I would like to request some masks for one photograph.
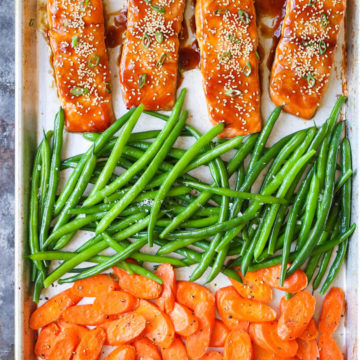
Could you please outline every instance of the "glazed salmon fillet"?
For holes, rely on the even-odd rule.
[[[326,90],[329,81],[331,70],[333,66],[336,46],[341,26],[345,13],[346,0],[288,0],[282,30],[281,38],[277,47],[271,75],[270,88],[271,98],[276,105],[286,104],[284,109],[288,112],[306,119],[312,118]]]
[[[210,119],[213,124],[224,122],[226,126],[220,137],[232,137],[261,131],[260,102],[260,94],[257,51],[258,46],[255,10],[253,0],[198,0],[195,7],[196,28],[201,57],[201,69],[203,80],[203,85]]]
[[[175,100],[178,66],[179,34],[182,22],[185,3],[184,0],[128,0],[128,14],[126,38],[123,46],[119,73],[122,92],[125,104],[129,109],[142,103],[147,110],[168,110],[173,107]]]
[[[47,5],[49,28],[48,34],[53,56],[53,64],[60,101],[65,113],[67,131],[78,132],[99,132],[105,130],[114,120],[111,99],[111,86],[107,55],[105,45],[104,23],[103,10],[101,0],[85,0],[81,1],[65,0],[48,0]]]

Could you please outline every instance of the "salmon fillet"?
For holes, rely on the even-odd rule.
[[[281,38],[277,47],[270,80],[270,92],[273,102],[277,105],[285,104],[284,109],[288,112],[309,120],[315,113],[326,90],[329,81],[331,70],[333,66],[336,46],[340,30],[340,26],[344,18],[345,12],[346,0],[287,0],[286,12],[282,28]]]
[[[85,0],[81,1],[63,0],[48,0],[47,5],[49,28],[48,34],[53,56],[53,64],[60,101],[65,113],[67,131],[78,132],[99,132],[105,130],[114,120],[111,99],[111,83],[105,43],[103,10],[101,0]]]
[[[260,102],[260,94],[257,51],[258,42],[257,38],[256,17],[253,0],[198,0],[195,7],[196,30],[201,56],[201,69],[203,80],[203,85],[210,119],[213,124],[224,122],[226,126],[220,137],[232,137],[261,131]]]
[[[177,81],[179,41],[178,37],[181,27],[185,3],[184,0],[128,0],[128,14],[126,38],[123,46],[119,73],[122,92],[125,104],[129,109],[142,103],[147,110],[169,110],[174,106]]]

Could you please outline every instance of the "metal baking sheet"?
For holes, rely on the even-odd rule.
[[[28,322],[31,312],[35,307],[31,300],[29,276],[29,263],[24,257],[27,253],[27,222],[29,183],[32,162],[36,147],[43,130],[52,129],[54,116],[59,107],[50,59],[50,51],[42,34],[37,30],[37,26],[43,21],[44,5],[36,0],[16,1],[16,119],[15,210],[15,331],[15,359],[34,360],[33,349],[35,333],[29,329]],[[359,54],[360,50],[360,3],[356,0],[348,0],[347,19],[337,48],[335,65],[331,75],[330,84],[315,118],[318,126],[325,120],[337,96],[347,90],[349,97],[343,117],[347,119],[347,131],[352,144],[355,175],[353,181],[353,221],[359,223],[359,177],[356,171],[359,167],[359,150],[360,94],[358,88],[360,73]],[[336,339],[343,349],[348,360],[360,360],[358,345],[360,319],[358,310],[359,298],[359,247],[357,239],[359,234],[357,229],[351,240],[346,264],[336,280],[336,284],[346,289],[347,310],[344,322],[339,328],[336,334]],[[185,72],[182,86],[188,89],[185,106],[190,112],[189,122],[203,132],[210,128],[201,83],[200,71],[197,69]],[[117,65],[120,48],[109,49],[110,64],[113,87],[113,103],[116,116],[120,116],[125,110],[120,91]],[[289,133],[311,126],[311,122],[299,119],[287,114],[282,114],[273,132],[272,142]],[[84,151],[88,146],[88,142],[79,134],[71,134],[65,133],[63,157]],[[270,100],[268,91],[269,75],[265,60],[262,64],[262,80],[263,84],[262,105],[262,116],[265,120],[274,107]],[[141,130],[159,128],[162,124],[159,120],[141,118],[135,130]],[[105,0],[105,8],[108,13],[121,9],[126,4],[124,0]],[[227,278],[220,276],[208,286],[214,291],[220,287],[228,284]],[[88,237],[85,233],[78,235],[69,248],[77,246]],[[60,286],[54,286],[44,292],[43,296],[51,296],[64,288]],[[266,55],[271,45],[269,39],[259,38]],[[182,279],[187,279],[190,270],[179,269],[177,276]],[[186,16],[191,12],[191,1],[189,0]],[[197,174],[206,179],[208,174],[201,172]],[[274,302],[281,296],[277,291]],[[315,292],[316,298],[320,300],[321,296]],[[185,142],[178,146],[188,146]],[[343,59],[347,55],[347,63]]]

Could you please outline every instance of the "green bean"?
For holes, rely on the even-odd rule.
[[[176,160],[180,159],[185,152],[186,150],[179,148],[173,147],[168,151],[167,156]],[[130,142],[130,144],[129,145],[135,148],[145,151],[151,146],[151,142],[140,141],[136,141],[134,142]],[[180,132],[179,137],[181,134]]]
[[[82,172],[83,168],[88,161],[92,157],[93,153],[98,154],[102,150],[104,146],[111,137],[121,128],[124,123],[128,121],[135,109],[134,107],[115,122],[106,130],[99,137],[94,143],[92,147],[88,149],[88,151],[82,155],[80,160],[77,166],[72,173],[60,195],[57,200],[55,206],[55,216],[59,213],[65,205],[67,200],[72,193]]]
[[[133,164],[127,171],[118,177],[116,181],[115,181],[110,184],[105,188],[88,198],[85,205],[88,206],[93,205],[99,202],[126,184],[139,172],[146,166],[147,166],[154,157],[158,152],[164,141],[166,140],[175,124],[177,123],[181,110],[185,97],[186,90],[183,89],[174,107],[171,115],[168,121],[165,125],[160,133],[149,148],[140,159]]]
[[[288,269],[287,274],[289,276],[297,270],[304,262],[315,245],[318,238],[321,233],[326,222],[330,211],[330,206],[332,201],[334,190],[336,166],[338,150],[341,136],[343,132],[344,126],[343,121],[336,126],[331,142],[329,151],[326,175],[325,185],[321,207],[320,217],[317,218],[315,225],[309,237],[303,247],[299,250],[299,254]]]
[[[149,130],[151,131],[146,131],[133,133],[130,135],[129,142],[141,140],[145,140],[152,139],[156,138],[160,132],[160,130]],[[96,141],[100,134],[96,133],[83,133],[83,137],[88,140],[91,141]]]
[[[194,157],[196,156],[201,148],[205,146],[216,136],[224,129],[224,125],[220,123],[215,126],[204,135],[198,139],[196,143],[191,146],[186,152],[182,158],[178,161],[174,167],[170,172],[164,182],[161,186],[158,194],[154,202],[150,216],[150,221],[148,227],[148,238],[149,246],[152,246],[153,242],[153,233],[156,221],[158,217],[162,203],[167,193],[172,185],[181,174]],[[105,226],[99,228],[99,231],[105,228]]]
[[[350,223],[351,217],[351,194],[352,190],[351,177],[344,185],[341,189],[341,199],[340,232],[343,233]],[[332,264],[331,264],[329,272],[323,284],[320,292],[323,294],[326,292],[340,270],[342,264],[346,255],[348,246],[348,240],[347,240],[340,244],[335,258]],[[341,169],[342,175],[346,173],[351,167],[352,156],[351,155],[351,149],[349,141],[346,137],[342,142],[341,147]]]
[[[33,301],[36,303],[38,303],[40,298],[41,292],[43,288],[44,279],[45,277],[45,273],[41,271],[39,271],[37,277],[35,281],[33,293]]]
[[[202,228],[208,226],[210,226],[218,222],[219,216],[215,215],[216,216],[212,216],[198,219],[189,220],[185,222],[181,225],[183,228]],[[170,223],[171,223],[171,219],[160,219],[156,222],[156,226],[165,227]]]
[[[49,131],[46,135],[44,132],[44,137],[41,146],[40,150],[41,154],[41,166],[40,189],[40,210],[41,208],[40,214],[42,214],[44,206],[47,191],[48,187],[50,171],[51,157],[50,139],[53,135],[53,131]]]
[[[49,183],[43,209],[41,218],[40,235],[40,248],[43,249],[45,241],[48,235],[51,220],[54,213],[54,206],[56,194],[57,189],[59,181],[59,174],[61,158],[61,152],[63,140],[64,114],[61,107],[59,111],[55,117],[54,126],[54,131],[53,148],[50,168]]]
[[[335,193],[339,192],[346,182],[351,178],[353,174],[353,170],[351,169],[349,169],[339,178],[335,187]]]

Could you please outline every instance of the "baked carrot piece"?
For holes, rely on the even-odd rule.
[[[253,352],[252,345],[250,337],[246,331],[240,330],[232,330],[226,339],[224,350],[224,360],[252,360],[253,356]]]
[[[106,332],[107,337],[106,342],[107,345],[115,346],[124,344],[135,340],[138,336],[142,334],[144,330],[146,325],[146,321],[144,317],[135,312],[132,312],[127,314],[122,315],[119,319],[106,322],[100,325]]]
[[[305,289],[308,284],[308,280],[306,274],[300,269],[286,279],[283,286],[280,286],[281,265],[276,265],[274,266],[255,271],[261,279],[271,287],[274,288],[291,293],[295,293]]]
[[[212,351],[199,358],[201,359],[198,360],[222,360],[224,359],[223,354],[218,352]]]
[[[319,353],[318,346],[316,340],[312,340],[308,341],[300,339],[297,340],[298,343],[298,347],[297,356],[300,360],[315,360],[319,359]]]
[[[99,358],[103,344],[104,344],[106,339],[106,335],[105,330],[99,327],[89,331],[86,335],[81,338],[80,342],[75,351],[73,358],[73,360],[96,360]]]
[[[69,329],[74,332],[77,333],[80,338],[81,338],[87,334],[88,330],[88,328],[84,326],[69,323],[61,319],[57,323],[61,329],[61,331],[64,331],[65,329]]]
[[[161,264],[156,270],[155,274],[163,280],[163,287],[161,295],[155,300],[156,304],[160,309],[168,314],[173,311],[175,305],[176,285],[176,280],[175,273],[173,267],[169,264]]]
[[[321,333],[325,333],[330,335],[335,332],[340,322],[343,311],[344,313],[345,303],[345,295],[342,289],[334,287],[329,290],[324,299],[320,316],[319,323],[319,329]]]
[[[239,270],[237,272],[241,277],[243,281],[242,283],[236,280],[229,278],[233,286],[243,298],[258,301],[267,304],[272,300],[272,288],[268,285],[258,276],[257,272],[248,272],[244,277]]]
[[[298,343],[294,340],[283,340],[278,336],[277,331],[277,321],[273,322],[251,323],[249,329],[249,334],[254,343],[268,351],[275,354],[279,357],[293,357],[296,355],[298,348]]]
[[[319,352],[320,356],[320,360],[342,360],[345,358],[344,357],[336,342],[331,336],[331,335],[324,333],[325,334],[321,334],[318,343]]]
[[[134,346],[130,345],[121,345],[115,349],[108,355],[103,359],[105,360],[135,360],[136,358],[136,352]]]
[[[119,284],[120,288],[127,291],[136,297],[143,299],[155,299],[159,297],[162,291],[162,286],[158,283],[153,280],[148,278],[141,275],[135,274],[132,275],[121,269],[114,266],[113,271],[117,276],[119,280]]]
[[[111,292],[104,293],[95,298],[93,305],[93,309],[107,315],[112,315],[119,314],[133,310],[134,310],[137,304],[137,299],[132,295],[124,291],[109,291]]]
[[[249,325],[249,321],[243,321],[233,317],[229,310],[223,305],[227,299],[238,298],[239,294],[236,291],[233,286],[229,286],[219,289],[216,293],[216,301],[217,309],[221,318],[226,326],[231,330],[241,329],[247,331]]]
[[[103,274],[99,275],[96,275],[86,279],[76,281],[70,291],[75,295],[81,297],[96,297],[101,295],[101,294],[119,289],[118,283],[112,278],[110,274],[108,275]]]
[[[152,341],[147,338],[141,338],[132,343],[136,350],[136,360],[146,359],[147,360],[162,360],[161,356],[157,347]]]
[[[199,326],[196,332],[186,338],[186,349],[190,358],[195,359],[199,358],[204,355],[210,343],[211,336],[215,322],[215,300],[213,295],[207,288],[191,282],[180,281],[177,285],[177,292],[176,297],[178,302],[193,310],[199,321]]]
[[[318,328],[316,324],[316,321],[312,318],[304,331],[298,338],[306,341],[314,340],[317,339],[317,338],[319,334]]]
[[[184,343],[183,343],[179,337],[175,337],[174,341],[173,342],[169,347],[165,349],[161,349],[161,353],[162,357],[163,360],[189,360]]]
[[[56,323],[52,323],[42,328],[35,345],[34,352],[37,357],[41,357],[43,359],[48,359],[58,339],[58,334],[59,336],[61,329]]]
[[[263,348],[255,343],[253,343],[253,347],[254,357],[255,360],[276,360],[280,358],[275,354]],[[281,357],[281,360],[299,360],[295,357]]]
[[[148,338],[161,348],[168,348],[172,343],[174,339],[175,333],[174,327],[171,320],[169,316],[163,312],[154,304],[140,298],[139,304],[135,312],[146,319],[146,326],[143,335]]]
[[[82,299],[78,295],[73,294],[71,290],[66,290],[50,299],[45,303],[35,310],[32,314],[30,318],[30,328],[36,330],[41,328],[59,319],[62,314],[67,308],[76,304]]]
[[[81,339],[77,331],[71,328],[66,328],[60,333],[51,353],[48,359],[51,360],[70,360],[72,357],[75,350]]]
[[[281,314],[278,323],[277,332],[280,338],[284,340],[291,340],[295,339],[301,335],[305,330],[313,316],[314,315],[316,302],[314,297],[310,293],[306,291],[301,291],[295,295],[288,301],[287,305],[284,310]]]
[[[62,317],[66,322],[81,325],[98,325],[105,322],[107,319],[107,315],[95,309],[92,304],[86,304],[84,305],[79,305],[73,306],[65,310]]]
[[[176,333],[182,336],[189,336],[193,334],[198,328],[199,324],[198,320],[192,311],[185,306],[180,304],[176,302],[173,311],[169,313],[172,322]]]
[[[225,343],[225,341],[230,331],[229,330],[224,324],[221,320],[216,319],[215,322],[214,328],[211,336],[210,343],[210,347],[223,347]]]

